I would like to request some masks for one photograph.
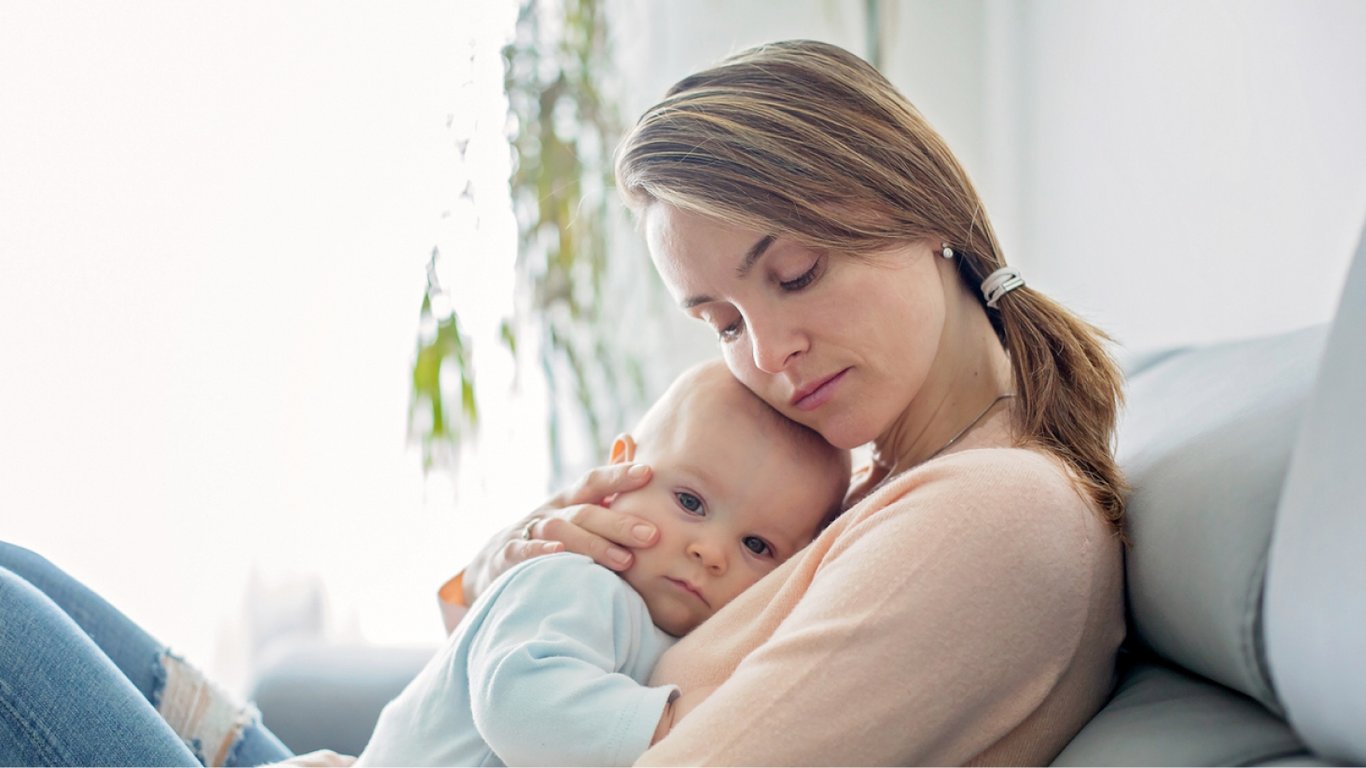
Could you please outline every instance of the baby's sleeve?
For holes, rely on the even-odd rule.
[[[654,629],[641,601],[617,575],[578,556],[552,556],[524,570],[499,595],[470,646],[469,663],[470,694],[475,725],[495,753],[508,765],[629,765],[647,749],[675,686],[648,687],[625,672],[634,670],[643,681],[660,649],[651,648]]]

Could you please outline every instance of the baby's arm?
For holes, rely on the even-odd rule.
[[[469,656],[470,693],[475,726],[494,752],[508,765],[582,764],[629,765],[667,729],[668,703],[676,689],[670,686],[649,688],[626,672],[645,678],[659,650],[657,636],[638,597],[615,574],[578,556],[558,556],[524,569],[499,596],[472,643]]]

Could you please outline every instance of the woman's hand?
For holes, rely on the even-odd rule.
[[[614,571],[623,571],[631,565],[633,558],[627,547],[650,547],[656,540],[658,532],[652,524],[638,517],[612,511],[606,505],[615,495],[644,487],[651,477],[650,467],[640,464],[619,463],[593,469],[567,490],[557,494],[533,512],[494,537],[466,568],[463,583],[466,604],[472,604],[487,586],[510,567],[533,557],[564,551],[579,553]]]

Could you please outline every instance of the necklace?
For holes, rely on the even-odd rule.
[[[936,457],[953,445],[973,428],[1001,401],[1007,399],[1015,397],[1013,393],[1005,393],[998,396],[979,414],[965,427],[952,437],[940,448],[920,462],[922,464]]]
[[[992,409],[1003,400],[1015,397],[1013,393],[1005,393],[999,395],[971,421],[937,450],[908,469],[921,465],[940,455],[981,422]],[[895,463],[888,467],[887,474],[878,484],[884,483],[895,474],[900,474],[900,472],[893,472]]]

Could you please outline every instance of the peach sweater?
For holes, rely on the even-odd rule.
[[[778,765],[1047,764],[1105,701],[1112,688],[1117,649],[1124,635],[1121,546],[1057,460],[1032,450],[980,446],[1000,445],[1004,418],[994,419],[952,452],[893,479],[845,513],[815,541],[670,649],[656,667],[651,684],[673,683],[682,689],[675,726],[637,763],[648,765]]]

